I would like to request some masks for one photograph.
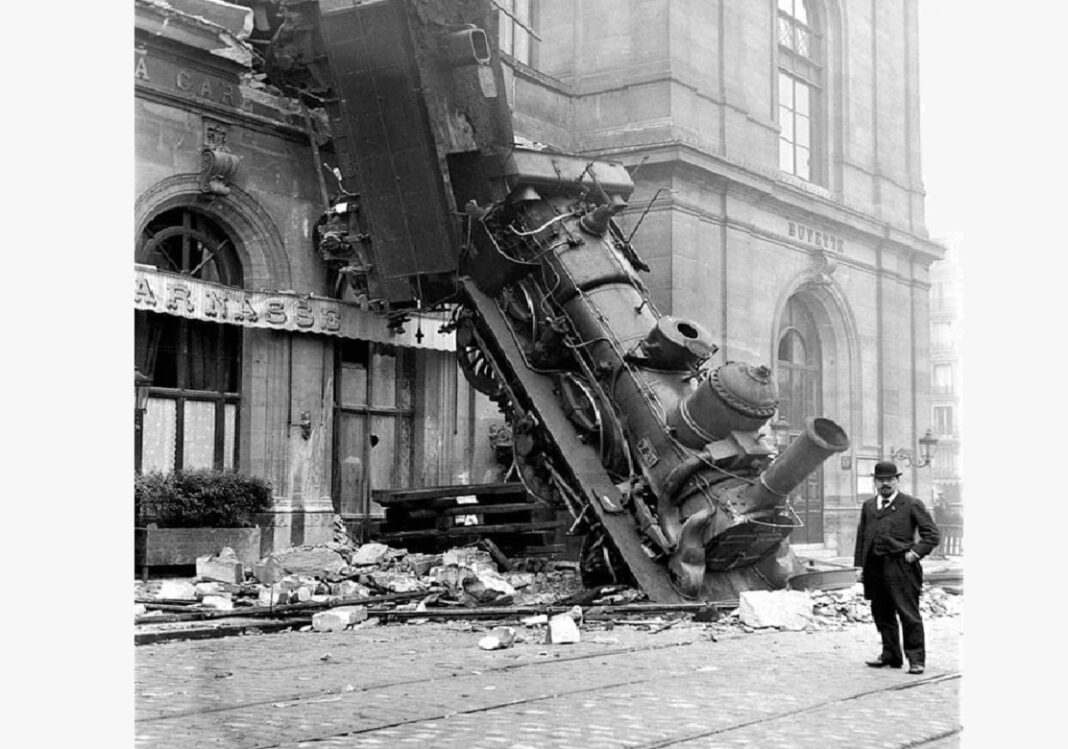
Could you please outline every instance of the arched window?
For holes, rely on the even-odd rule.
[[[135,444],[135,470],[142,471],[207,467],[233,468],[237,460],[237,425],[240,383],[241,327],[137,310],[135,314],[135,369],[150,387]],[[137,262],[204,280],[240,287],[243,273],[232,240],[210,217],[191,208],[175,208],[161,213],[149,222],[139,238]]]
[[[823,183],[825,171],[820,160],[819,138],[824,125],[823,102],[823,74],[820,37],[817,21],[808,2],[804,0],[778,0],[778,86],[780,138],[780,169],[807,181]]]

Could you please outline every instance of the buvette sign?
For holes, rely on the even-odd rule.
[[[322,334],[354,339],[370,340],[397,345],[452,351],[455,346],[453,333],[440,333],[444,318],[413,314],[400,333],[390,329],[385,318],[351,303],[320,297],[281,291],[272,292],[250,291],[205,281],[144,266],[136,266],[134,308],[194,319],[252,327]]]

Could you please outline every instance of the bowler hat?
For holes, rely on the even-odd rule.
[[[892,478],[899,477],[901,473],[894,462],[888,461],[881,461],[876,463],[872,476],[876,478]]]

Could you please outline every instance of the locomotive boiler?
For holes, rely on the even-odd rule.
[[[773,371],[765,364],[717,360],[718,346],[699,321],[660,313],[640,274],[650,270],[619,220],[635,186],[622,165],[544,149],[515,146],[496,46],[496,16],[489,0],[383,0],[353,4],[291,3],[304,13],[275,41],[275,58],[327,104],[344,192],[320,224],[316,249],[339,273],[387,313],[402,321],[404,310],[438,305],[453,308],[458,364],[471,384],[497,403],[510,422],[518,471],[529,492],[571,513],[574,531],[584,534],[580,568],[587,585],[632,579],[655,601],[731,599],[743,590],[782,588],[796,567],[787,539],[798,523],[788,497],[827,457],[848,448],[847,434],[829,418],[810,419],[797,439],[779,455],[761,432],[776,412],[778,397]]]

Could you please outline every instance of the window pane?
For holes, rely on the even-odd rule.
[[[413,408],[414,398],[415,360],[416,355],[413,351],[401,349],[398,364],[397,387],[396,404],[398,408],[407,409]]]
[[[795,50],[801,55],[807,58],[810,57],[810,34],[804,29],[799,27],[795,29],[795,39],[796,43]]]
[[[365,367],[357,364],[350,364],[346,363],[341,366],[339,401],[340,405],[350,407],[364,406],[367,402],[366,394],[367,386],[367,371]]]
[[[351,514],[363,512],[361,501],[364,477],[365,419],[364,415],[340,414],[339,439],[337,459],[340,473],[340,507],[342,513]],[[372,503],[372,508],[377,508],[379,513],[383,512],[381,506]]]
[[[794,133],[794,119],[792,111],[784,107],[780,107],[779,117],[781,128],[781,137],[785,140],[792,142],[795,140]]]
[[[501,53],[512,54],[512,35],[513,23],[511,19],[502,13],[498,13],[499,33],[499,45]]]
[[[783,171],[793,173],[793,147],[792,143],[780,138],[780,169]]]
[[[157,470],[167,472],[174,470],[176,439],[176,401],[170,399],[148,398],[143,420],[142,455],[142,471],[146,473]]]
[[[779,17],[778,20],[778,31],[779,35],[778,40],[779,44],[787,47],[793,50],[793,44],[792,25],[787,18]]]
[[[371,405],[376,406],[395,407],[397,403],[396,391],[397,369],[397,361],[395,356],[376,352],[372,356],[372,382]]]
[[[400,485],[397,481],[393,462],[406,459],[407,455],[398,453],[396,449],[395,430],[396,417],[390,416],[371,416],[371,433],[379,438],[375,447],[371,449],[371,488],[383,488]]]
[[[514,31],[515,35],[514,40],[514,57],[521,62],[526,64],[530,64],[530,43],[529,36],[525,30],[518,26],[516,26]]]
[[[795,18],[803,23],[808,24],[808,17],[807,8],[804,0],[795,0],[793,4],[794,8],[793,14]]]
[[[810,130],[810,118],[798,115],[796,118],[796,132],[793,140],[800,146],[811,147]]]
[[[789,109],[794,109],[793,86],[793,81],[787,74],[779,73],[779,93],[780,105]]]
[[[797,82],[795,87],[796,91],[795,96],[795,104],[793,108],[797,113],[807,116],[811,114],[810,109],[810,91],[807,85]]]
[[[202,401],[186,401],[184,408],[184,433],[183,438],[184,460],[183,468],[212,468],[214,464],[215,440],[215,403]]]
[[[515,23],[513,33],[515,37],[514,45],[516,49],[515,54],[516,58],[529,65],[531,61],[531,38],[529,32]],[[531,27],[531,0],[515,0],[516,16],[524,26]]]
[[[808,149],[798,146],[796,149],[796,175],[806,180],[810,180],[810,153]]]
[[[236,432],[236,424],[237,408],[236,404],[224,404],[224,426],[223,467],[227,469],[232,469],[235,467],[234,463]]]
[[[792,15],[793,0],[778,0],[778,6],[779,10]]]

